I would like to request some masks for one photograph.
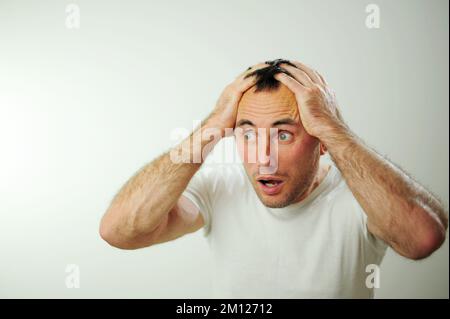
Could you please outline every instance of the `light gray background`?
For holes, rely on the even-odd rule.
[[[292,1],[71,1],[81,8],[81,28],[75,31],[65,27],[67,1],[0,1],[0,297],[84,297],[174,297],[189,298],[210,296],[211,263],[207,243],[199,232],[170,243],[135,251],[119,251],[101,241],[98,234],[99,220],[119,187],[139,168],[172,145],[171,135],[176,126],[191,129],[193,120],[206,117],[224,86],[247,67],[258,62],[281,57],[300,60],[320,70],[337,93],[343,115],[353,130],[378,151],[400,165],[419,181],[439,195],[448,207],[449,182],[448,77],[448,1]],[[408,261],[389,250],[381,269],[381,286],[375,295],[379,298],[448,298],[448,242],[431,257],[420,262]],[[381,29],[367,29],[365,6],[370,3],[378,4],[381,11]],[[66,289],[66,264],[79,264],[81,276],[80,289]]]

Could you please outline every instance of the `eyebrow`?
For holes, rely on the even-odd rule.
[[[246,125],[255,126],[250,120],[244,119],[242,119],[238,121],[236,125],[237,126],[242,126]]]
[[[291,118],[283,118],[285,119],[278,120],[273,123],[272,126],[283,125],[287,124],[288,125],[296,125],[298,124],[297,121],[296,121]]]
[[[297,121],[296,121],[291,118],[286,118],[275,121],[276,122],[272,123],[272,126],[285,125],[296,125],[298,124]],[[242,119],[238,121],[236,125],[237,127],[246,125],[255,126],[250,120],[244,119]]]

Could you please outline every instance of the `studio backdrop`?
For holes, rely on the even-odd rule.
[[[323,74],[335,92],[345,121],[366,143],[406,170],[418,181],[434,192],[448,208],[449,181],[448,0],[405,0],[239,1],[132,1],[98,0],[44,1],[0,0],[0,298],[207,298],[211,296],[212,261],[208,245],[200,230],[171,242],[137,250],[122,250],[109,246],[99,235],[100,220],[117,191],[138,169],[177,143],[180,132],[188,132],[210,113],[224,87],[249,66],[265,60],[283,58],[301,61],[313,66]],[[375,298],[448,298],[449,251],[447,242],[429,258],[419,261],[407,260],[389,249],[381,267],[380,285],[375,292]]]

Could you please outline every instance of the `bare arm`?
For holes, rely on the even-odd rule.
[[[419,259],[427,257],[441,245],[445,239],[448,220],[447,213],[438,199],[399,168],[367,146],[351,131],[341,118],[334,95],[324,79],[318,72],[299,62],[295,62],[296,68],[286,64],[285,68],[293,74],[295,78],[282,74],[277,74],[276,78],[287,86],[295,93],[303,125],[308,134],[316,137],[324,144],[343,176],[352,192],[368,216],[368,228],[371,233],[382,239],[401,255],[413,259]]]
[[[124,249],[134,249],[148,246],[177,238],[185,234],[201,228],[204,222],[196,207],[186,198],[181,195],[207,155],[224,134],[226,128],[234,128],[238,103],[243,93],[254,84],[254,78],[245,78],[245,74],[265,65],[260,64],[244,72],[225,88],[217,102],[215,109],[202,126],[170,152],[164,154],[145,166],[126,183],[115,197],[100,223],[100,234],[103,239],[113,246]],[[187,162],[174,162],[171,155],[182,153],[186,155]]]
[[[129,249],[144,247],[155,243],[161,233],[170,220],[184,221],[183,233],[194,231],[204,225],[200,214],[184,199],[179,198],[192,177],[200,167],[201,163],[193,163],[193,159],[199,156],[194,156],[192,144],[193,137],[200,134],[201,129],[199,129],[171,151],[163,154],[145,166],[126,183],[115,197],[103,218],[100,227],[101,236],[112,245],[120,248]],[[184,151],[188,161],[179,163],[174,162],[170,154],[180,153]],[[201,150],[210,141],[203,138],[201,142]],[[171,237],[175,237],[179,234],[175,233]],[[202,129],[208,128],[206,124]]]
[[[327,148],[333,160],[338,167],[355,197],[368,216],[368,227],[371,232],[386,242],[401,255],[413,259],[420,259],[428,256],[444,242],[448,223],[447,214],[443,206],[435,196],[414,180],[398,167],[367,146],[344,126],[337,126],[330,129],[321,139]]]

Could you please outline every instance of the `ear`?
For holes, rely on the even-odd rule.
[[[324,144],[320,142],[320,154],[321,156],[325,154],[326,152],[327,154],[327,149],[325,145]]]

